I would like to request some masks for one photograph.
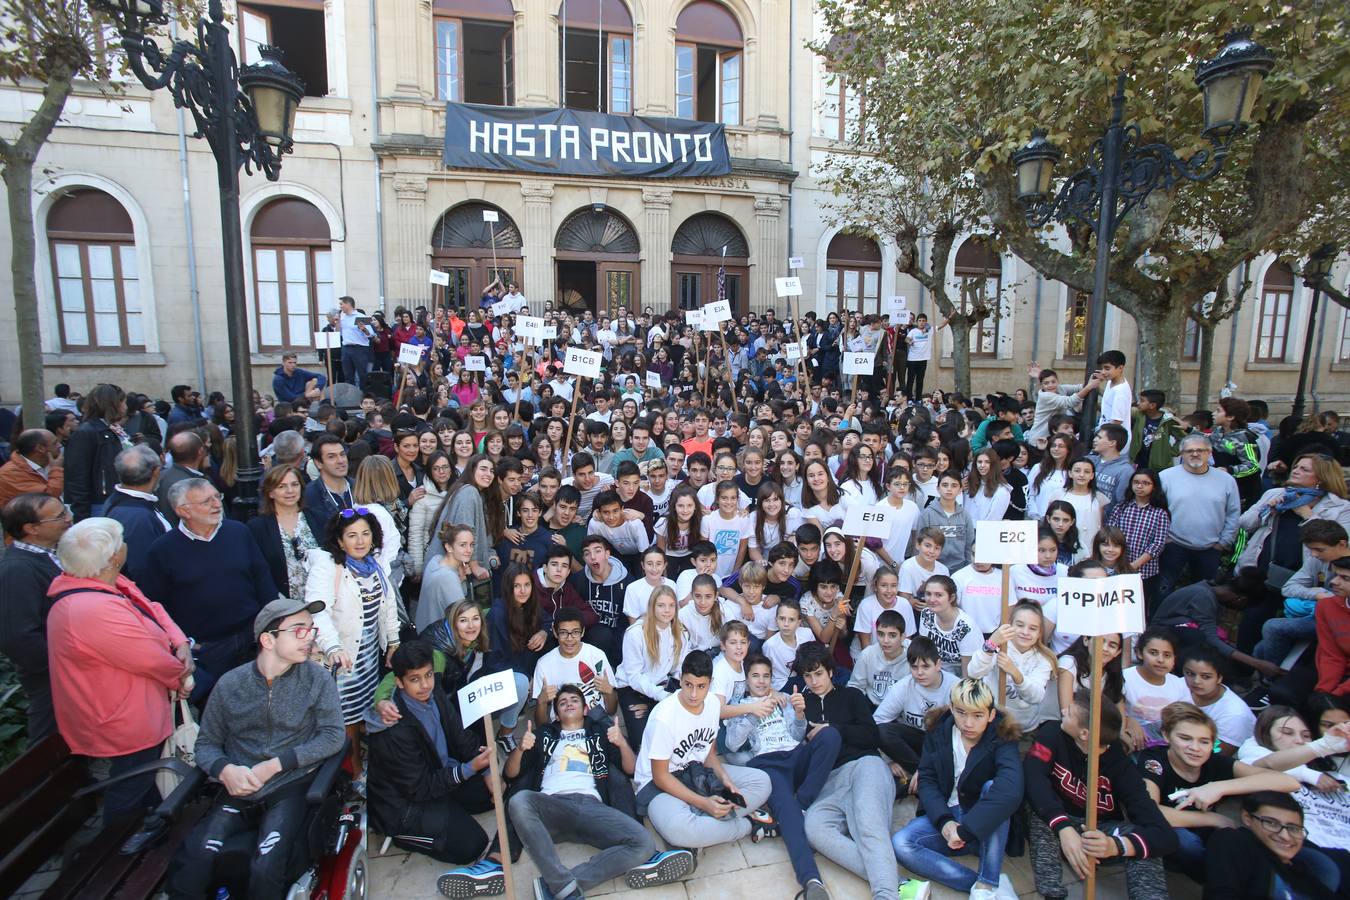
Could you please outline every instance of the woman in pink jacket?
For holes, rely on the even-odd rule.
[[[73,753],[111,761],[110,778],[160,756],[162,744],[173,729],[172,700],[178,692],[190,693],[193,663],[187,638],[160,605],[147,599],[131,580],[119,574],[128,554],[120,522],[96,516],[71,527],[57,545],[57,555],[64,572],[53,581],[47,595],[54,602],[46,622],[53,699],[59,731]],[[154,772],[111,786],[105,793],[104,823],[139,812],[156,801]]]

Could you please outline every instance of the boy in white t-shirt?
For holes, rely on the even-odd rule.
[[[905,621],[899,609],[890,609],[880,612],[872,628],[876,639],[856,658],[848,686],[856,688],[864,693],[874,709],[880,704],[891,687],[909,676],[910,668],[906,653],[908,642],[905,636]]]
[[[881,734],[880,748],[892,761],[891,772],[907,783],[916,771],[926,733],[924,718],[929,710],[949,703],[951,689],[959,679],[944,668],[938,648],[927,637],[917,636],[910,639],[906,654],[911,674],[889,688],[873,715]]]
[[[1102,353],[1096,360],[1098,370],[1106,384],[1102,394],[1100,414],[1094,430],[1104,424],[1111,423],[1119,424],[1127,432],[1124,447],[1128,448],[1130,444],[1132,425],[1132,410],[1133,396],[1132,389],[1125,377],[1126,355],[1118,350],[1109,350]]]
[[[617,710],[617,692],[609,679],[610,666],[605,653],[595,646],[583,643],[584,625],[580,611],[569,606],[558,610],[554,618],[553,631],[559,645],[541,657],[535,668],[531,693],[538,700],[535,711],[536,722],[542,725],[549,721],[553,713],[553,699],[559,687],[569,684],[579,687],[585,696],[588,707],[601,703],[611,715]]]
[[[957,571],[952,577],[957,587],[960,607],[968,614],[982,634],[987,637],[1002,624],[1002,573],[1000,568],[987,563],[974,562],[969,566]],[[1009,607],[1016,604],[1010,586]]]
[[[762,652],[771,661],[773,668],[772,684],[775,691],[783,691],[794,674],[796,651],[801,643],[814,640],[814,635],[809,628],[801,624],[802,617],[800,602],[784,599],[777,605],[776,620],[777,631],[763,645]]]
[[[666,556],[657,546],[653,545],[643,552],[641,559],[642,578],[628,585],[625,590],[623,612],[630,626],[647,613],[648,601],[652,592],[658,587],[664,585],[676,590],[676,583],[665,577],[666,565]]]
[[[941,530],[934,525],[919,530],[916,535],[916,554],[908,559],[901,565],[898,575],[898,593],[916,611],[922,610],[925,606],[922,596],[915,597],[919,587],[932,575],[949,575],[949,569],[939,561],[946,537]]]
[[[701,540],[693,543],[690,548],[691,567],[680,573],[676,580],[675,589],[677,599],[681,606],[685,605],[690,599],[693,581],[700,574],[716,575],[718,556],[715,546],[709,541]]]
[[[1224,663],[1217,649],[1207,644],[1190,646],[1182,655],[1183,676],[1195,705],[1201,708],[1215,723],[1220,753],[1230,756],[1254,733],[1256,720],[1253,712],[1240,697],[1224,685]]]
[[[692,849],[733,842],[751,834],[753,815],[756,827],[772,825],[772,817],[759,811],[771,794],[771,782],[763,771],[723,764],[716,751],[721,705],[715,696],[709,696],[713,665],[711,658],[701,651],[692,651],[682,662],[679,690],[656,705],[649,714],[638,757],[634,777],[638,813],[647,817],[658,834],[671,846]],[[711,796],[696,793],[676,776],[693,763],[702,763],[723,781],[724,791]]]

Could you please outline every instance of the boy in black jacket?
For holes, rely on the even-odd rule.
[[[830,650],[818,641],[808,641],[798,646],[794,667],[807,685],[806,693],[794,692],[790,699],[797,714],[807,722],[807,740],[828,725],[838,731],[842,739],[835,764],[817,799],[806,812],[806,832],[812,848],[870,883],[873,900],[897,900],[898,866],[890,841],[891,816],[895,798],[895,782],[885,761],[879,755],[880,736],[869,701],[861,691],[850,687],[835,688],[832,679],[835,666]]]
[[[1177,837],[1144,786],[1143,778],[1118,744],[1122,720],[1115,704],[1102,704],[1099,742],[1098,829],[1078,832],[1084,822],[1090,699],[1088,691],[1079,691],[1060,722],[1045,722],[1036,733],[1036,739],[1023,763],[1029,814],[1030,841],[1036,890],[1046,898],[1062,898],[1068,895],[1062,883],[1061,856],[1084,878],[1092,861],[1102,862],[1124,857],[1129,900],[1155,900],[1168,894],[1161,857],[1178,849]]]
[[[917,792],[923,811],[895,835],[892,842],[898,859],[909,871],[981,900],[1017,896],[1010,880],[1002,871],[1010,821],[1022,801],[1024,782],[1017,742],[1021,730],[1006,712],[996,707],[993,693],[982,680],[968,678],[960,680],[952,690],[950,709],[932,711],[918,770]],[[975,870],[950,858],[964,853],[978,856],[978,866]],[[954,741],[959,739],[964,753],[957,761]],[[954,790],[958,803],[949,804]]]
[[[1242,829],[1216,829],[1207,847],[1204,900],[1273,900],[1277,898],[1295,896],[1312,900],[1329,900],[1337,895],[1334,885],[1329,885],[1296,859],[1305,842],[1304,814],[1299,802],[1288,794],[1272,791],[1259,791],[1242,798]]]
[[[491,841],[472,815],[492,810],[488,754],[496,751],[462,727],[460,712],[433,669],[433,647],[422,640],[405,641],[393,654],[392,665],[398,688],[393,697],[401,717],[388,728],[369,735],[368,805],[373,826],[391,838],[397,846],[453,864],[474,863],[441,876],[440,889],[450,896],[480,896],[505,893],[498,838]],[[489,855],[477,862],[486,849]]]
[[[655,841],[637,817],[632,786],[625,776],[633,773],[636,757],[617,726],[606,716],[588,717],[585,696],[576,685],[563,685],[552,699],[556,720],[542,726],[536,735],[530,723],[516,750],[507,759],[504,775],[514,781],[508,805],[513,826],[541,873],[534,883],[535,900],[566,900],[620,875],[634,889],[676,881],[694,871],[694,855],[686,849],[657,853]],[[601,851],[571,869],[560,862],[555,844],[566,841],[587,844]]]

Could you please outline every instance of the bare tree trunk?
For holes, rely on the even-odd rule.
[[[967,397],[971,397],[970,341],[971,324],[965,316],[957,316],[948,322],[953,336],[952,360],[954,371],[955,390]]]
[[[26,427],[42,427],[44,392],[40,328],[35,277],[35,240],[31,198],[33,165],[31,161],[19,161],[5,166],[3,175],[6,187],[11,238],[11,273],[15,306],[22,402]]]
[[[1186,315],[1184,305],[1170,304],[1159,311],[1150,307],[1139,309],[1135,316],[1140,338],[1140,348],[1141,362],[1145,363],[1152,382],[1134,386],[1136,390],[1145,389],[1162,390],[1166,395],[1166,403],[1174,406],[1179,403],[1181,390],[1178,337],[1184,327]]]
[[[1212,367],[1214,363],[1214,341],[1217,328],[1215,323],[1198,323],[1200,343],[1198,356],[1199,364],[1196,404],[1196,409],[1203,409],[1209,406],[1212,383]]]

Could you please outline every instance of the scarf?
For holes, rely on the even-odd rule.
[[[367,578],[372,575],[378,576],[381,587],[383,593],[390,593],[388,585],[378,562],[373,554],[369,554],[365,557],[359,559],[346,555],[344,566],[357,578]]]
[[[1324,490],[1319,488],[1299,487],[1286,487],[1284,494],[1278,505],[1273,508],[1275,513],[1283,513],[1307,505],[1315,504],[1328,493]]]

